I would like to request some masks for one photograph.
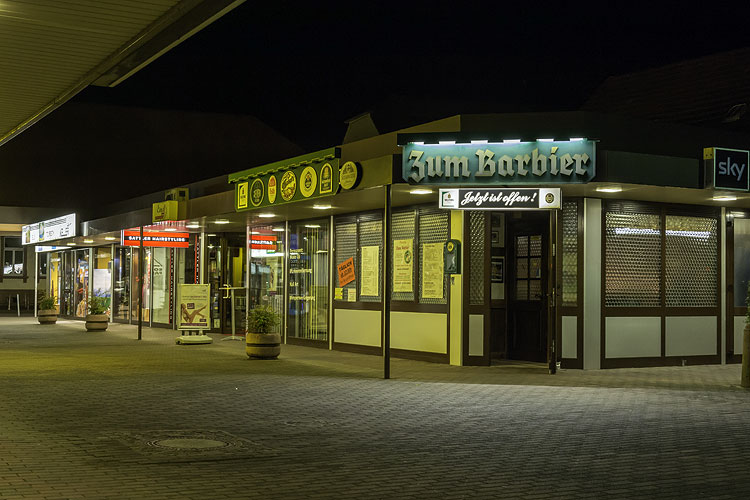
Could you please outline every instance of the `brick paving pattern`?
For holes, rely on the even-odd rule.
[[[542,366],[514,362],[490,367],[457,367],[393,359],[391,380],[381,380],[381,358],[284,345],[278,361],[250,361],[244,354],[244,343],[217,339],[213,345],[176,346],[173,331],[145,328],[143,341],[135,340],[136,328],[113,324],[106,333],[86,333],[81,322],[62,321],[53,326],[35,324],[32,318],[0,318],[0,499],[310,499],[659,498],[746,498],[750,497],[750,391],[739,389],[739,366],[697,366],[587,372],[567,369],[551,377]],[[171,449],[158,443],[180,437],[229,442],[224,448]]]

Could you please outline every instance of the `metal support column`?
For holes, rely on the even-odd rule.
[[[143,245],[143,226],[140,226],[139,231],[139,248],[138,271],[138,278],[137,282],[138,290],[138,320],[137,339],[142,340],[142,324],[143,280],[143,262],[144,258]]]
[[[383,238],[382,236],[384,254],[383,258],[382,281],[383,286],[381,288],[383,292],[382,305],[382,318],[381,322],[382,334],[383,362],[383,379],[390,379],[390,331],[391,287],[390,271],[392,266],[391,247],[391,233],[390,229],[391,217],[391,202],[392,188],[391,184],[384,186],[384,205],[383,230]]]

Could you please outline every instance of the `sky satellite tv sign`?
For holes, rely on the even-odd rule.
[[[748,171],[750,164],[750,153],[745,150],[740,150],[721,148],[706,148],[704,151],[704,158],[708,163],[706,170],[707,178],[707,187],[712,187],[716,189],[720,189],[744,191],[750,190],[750,175]]]

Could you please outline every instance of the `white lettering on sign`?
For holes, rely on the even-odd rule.
[[[537,191],[528,195],[523,195],[516,191],[512,191],[507,194],[500,192],[495,193],[487,192],[480,192],[468,191],[464,196],[460,203],[462,207],[470,204],[477,207],[481,206],[484,202],[497,203],[501,203],[508,208],[518,203],[532,203],[536,201],[538,195]]]
[[[743,172],[746,168],[746,164],[732,163],[730,156],[727,156],[727,161],[723,161],[718,163],[719,167],[719,174],[724,175],[730,175],[736,178],[738,181],[741,180]]]
[[[496,153],[488,149],[478,149],[475,154],[478,160],[478,166],[474,176],[487,178],[498,176],[503,177],[517,175],[525,177],[530,174],[537,177],[545,176],[548,172],[553,176],[561,175],[569,177],[574,173],[580,176],[586,175],[590,157],[587,153],[571,155],[567,153],[558,158],[556,154],[558,147],[553,147],[550,155],[540,154],[538,148],[533,149],[531,156],[527,154],[512,157],[505,155],[495,160]],[[425,151],[412,150],[409,156],[411,172],[409,179],[415,182],[419,182],[426,178],[470,178],[469,159],[465,156],[432,156],[424,157]],[[739,167],[736,163],[728,167],[722,167],[740,176],[745,165]],[[720,173],[725,173],[722,168],[720,163]]]

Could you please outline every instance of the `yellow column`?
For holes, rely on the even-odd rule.
[[[463,311],[462,274],[458,274],[449,276],[450,299],[449,308],[450,312],[449,319],[450,361],[451,365],[461,366],[463,363],[463,354],[462,350],[463,346]],[[459,210],[451,210],[451,223],[450,238],[461,242],[463,249],[463,211]],[[461,270],[463,271],[463,261]]]

